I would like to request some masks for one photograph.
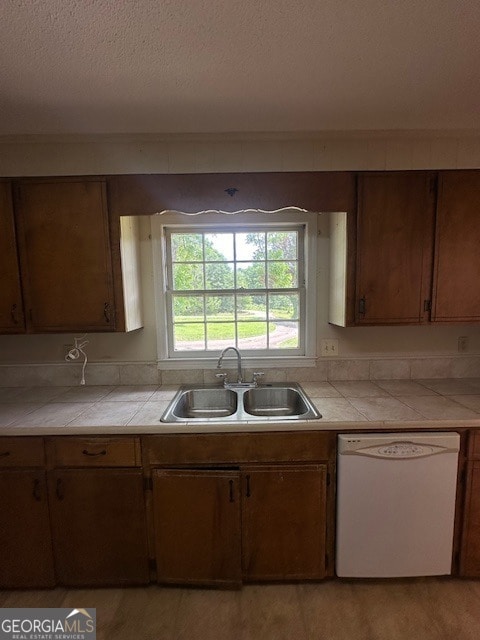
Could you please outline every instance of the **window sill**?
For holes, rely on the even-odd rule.
[[[242,366],[245,368],[306,368],[315,367],[317,361],[316,357],[298,356],[287,356],[271,357],[273,356],[260,357],[242,356]],[[179,358],[161,359],[157,361],[158,369],[163,370],[207,369],[211,369],[216,368],[218,357],[200,357],[198,358]],[[224,368],[229,369],[236,367],[236,359],[232,357],[227,356],[224,361]]]

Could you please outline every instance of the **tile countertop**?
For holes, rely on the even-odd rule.
[[[29,435],[161,434],[307,430],[351,430],[424,429],[480,427],[480,378],[455,379],[350,381],[301,383],[303,387],[322,415],[322,419],[310,421],[267,421],[230,422],[226,425],[209,421],[168,424],[161,423],[160,418],[179,386],[137,386],[19,387],[0,388],[0,436]]]

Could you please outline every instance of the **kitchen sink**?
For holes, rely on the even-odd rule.
[[[192,423],[204,421],[221,423],[249,421],[309,420],[322,418],[320,414],[299,384],[295,383],[274,383],[248,388],[232,385],[228,388],[211,385],[185,385],[181,387],[161,417],[161,421],[167,423],[187,422]]]
[[[266,416],[270,417],[285,416],[302,416],[309,412],[309,406],[307,401],[297,389],[290,387],[257,387],[246,391],[243,395],[243,405],[246,412],[251,415],[256,416]]]
[[[191,419],[199,419],[222,418],[233,415],[237,411],[238,401],[238,397],[236,393],[230,389],[220,388],[196,388],[185,390],[181,392],[172,408],[172,413],[176,418]]]

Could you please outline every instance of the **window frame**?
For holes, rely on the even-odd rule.
[[[301,304],[300,313],[304,314],[304,330],[299,332],[299,349],[286,350],[252,350],[246,352],[240,348],[244,360],[251,366],[315,366],[316,360],[316,270],[317,230],[317,214],[307,212],[284,211],[277,213],[241,212],[234,215],[211,213],[205,213],[186,219],[186,214],[170,213],[154,216],[152,220],[152,242],[154,273],[154,293],[157,335],[157,360],[162,369],[183,369],[188,365],[198,368],[210,365],[218,359],[221,351],[193,351],[173,352],[173,322],[168,320],[169,306],[167,300],[168,294],[168,274],[170,266],[167,255],[166,228],[176,231],[184,231],[219,232],[223,231],[242,232],[247,226],[250,231],[257,227],[267,231],[281,230],[296,227],[303,227],[303,246],[298,250],[303,252],[303,282],[298,281]]]

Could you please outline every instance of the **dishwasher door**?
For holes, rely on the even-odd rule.
[[[456,433],[429,432],[397,434],[344,434],[338,436],[337,489],[336,573],[340,577],[397,577],[446,575],[451,573],[458,458],[460,436]]]

